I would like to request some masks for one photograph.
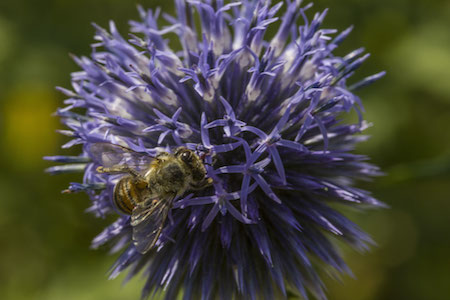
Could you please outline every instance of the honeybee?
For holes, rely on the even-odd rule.
[[[98,173],[119,174],[124,174],[114,186],[113,197],[113,202],[120,211],[131,216],[131,224],[133,228],[133,241],[136,248],[140,253],[145,254],[155,245],[164,227],[166,220],[175,198],[182,195],[189,190],[200,190],[212,185],[212,179],[206,177],[206,170],[203,161],[195,152],[184,147],[178,147],[172,153],[162,152],[153,157],[147,154],[138,153],[126,147],[105,143],[90,144],[90,151],[95,162],[101,165],[97,169]]]

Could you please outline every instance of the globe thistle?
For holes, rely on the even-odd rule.
[[[367,138],[359,133],[369,126],[362,118],[362,104],[353,91],[380,78],[383,72],[352,84],[347,83],[354,72],[368,57],[360,48],[343,57],[333,55],[334,51],[350,32],[351,28],[339,33],[335,30],[319,28],[327,12],[318,13],[309,21],[305,14],[311,5],[302,6],[300,0],[289,0],[271,5],[270,0],[230,2],[214,1],[175,0],[176,17],[139,8],[141,21],[130,21],[131,33],[126,40],[111,21],[109,31],[94,25],[97,31],[91,57],[73,57],[83,71],[72,73],[72,90],[59,88],[68,98],[57,114],[68,128],[59,132],[72,138],[63,148],[82,144],[82,153],[78,156],[53,156],[46,159],[66,163],[48,169],[50,173],[80,172],[84,174],[82,183],[72,183],[66,192],[87,192],[93,203],[89,210],[100,218],[112,213],[118,218],[92,241],[94,249],[107,243],[114,252],[122,252],[110,273],[111,278],[128,269],[127,280],[141,272],[146,279],[142,294],[144,298],[164,290],[166,300],[182,295],[184,299],[276,299],[287,297],[287,290],[295,290],[306,299],[310,294],[319,299],[326,299],[320,275],[324,270],[333,275],[350,272],[330,237],[334,237],[360,250],[365,250],[372,240],[353,223],[336,210],[336,204],[361,208],[384,206],[365,191],[354,187],[352,182],[381,174],[378,168],[366,162],[367,156],[352,153],[355,145]],[[92,149],[99,143],[117,145],[149,157],[184,146],[194,151],[202,158],[212,185],[200,190],[190,190],[175,199],[155,247],[145,254],[139,252],[133,242],[130,216],[117,209],[113,203],[113,188],[123,174],[101,173],[96,169],[101,165]],[[354,110],[360,119],[350,124],[342,118]],[[162,19],[167,25],[159,28]]]

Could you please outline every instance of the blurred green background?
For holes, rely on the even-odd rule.
[[[358,148],[359,152],[368,154],[389,175],[362,186],[374,192],[375,196],[390,205],[391,209],[352,215],[353,219],[374,237],[378,244],[371,252],[362,255],[344,247],[343,252],[357,279],[346,276],[341,284],[327,279],[329,299],[373,300],[378,299],[450,299],[450,17],[450,2],[443,0],[343,0],[339,1],[317,0],[313,9],[331,8],[324,27],[344,29],[351,24],[355,25],[354,31],[339,50],[339,55],[363,45],[373,55],[357,74],[360,78],[385,69],[388,73],[385,78],[359,92],[367,111],[364,117],[375,125],[367,131],[374,137]],[[43,155],[76,153],[76,149],[64,151],[59,148],[66,139],[53,131],[62,128],[57,118],[49,116],[62,104],[63,96],[54,90],[54,86],[70,87],[70,73],[79,69],[68,56],[69,52],[79,55],[89,55],[94,31],[91,21],[107,27],[107,20],[114,19],[123,34],[128,31],[127,20],[137,19],[136,2],[121,0],[1,0],[0,5],[0,225],[0,299],[138,299],[143,280],[135,280],[123,287],[120,279],[107,281],[106,273],[116,256],[109,256],[106,249],[89,250],[90,241],[108,222],[83,212],[90,204],[86,195],[60,195],[69,182],[80,180],[79,176],[65,175],[53,177],[42,172],[51,164],[42,160]],[[166,11],[173,13],[172,0],[154,1],[139,1],[145,7],[161,6]]]

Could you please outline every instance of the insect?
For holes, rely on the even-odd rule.
[[[149,155],[136,152],[128,148],[108,143],[96,143],[90,145],[90,152],[95,162],[101,165],[97,169],[98,173],[119,174],[124,174],[114,186],[113,197],[113,202],[120,211],[131,216],[131,224],[133,228],[133,241],[136,248],[140,253],[145,254],[155,245],[161,233],[175,198],[182,195],[189,190],[200,190],[212,185],[212,179],[206,177],[206,170],[202,159],[195,152],[184,147],[178,147],[172,153],[162,152],[153,157]]]

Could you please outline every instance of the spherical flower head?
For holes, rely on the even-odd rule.
[[[334,51],[350,32],[351,28],[339,33],[335,30],[319,28],[327,12],[318,13],[309,21],[305,14],[311,5],[302,6],[300,0],[272,3],[266,0],[238,2],[175,0],[176,17],[138,8],[142,21],[130,22],[132,33],[125,39],[111,21],[109,31],[98,27],[91,57],[73,57],[83,71],[72,73],[72,91],[59,88],[68,98],[57,114],[69,129],[60,132],[74,138],[62,148],[82,144],[81,156],[53,156],[46,159],[68,163],[47,169],[53,173],[78,171],[84,173],[83,182],[71,184],[67,192],[85,191],[93,201],[89,210],[100,217],[110,214],[117,215],[117,220],[93,240],[94,249],[106,243],[121,254],[111,271],[111,278],[128,269],[128,279],[140,272],[147,278],[141,295],[145,298],[164,289],[166,299],[174,299],[180,295],[185,299],[280,299],[287,296],[287,290],[295,290],[306,299],[310,294],[319,299],[326,299],[319,274],[321,269],[335,275],[349,271],[329,237],[335,237],[363,251],[372,240],[354,224],[335,209],[336,204],[361,208],[383,206],[367,192],[353,187],[353,181],[381,174],[378,168],[366,162],[368,157],[352,153],[355,144],[367,138],[359,133],[369,125],[362,118],[362,104],[353,91],[380,78],[383,72],[348,86],[347,81],[368,56],[360,48],[343,57],[333,55]],[[147,253],[137,249],[130,215],[117,208],[113,200],[115,184],[130,172],[98,172],[104,163],[98,145],[115,145],[123,150],[123,160],[127,155],[151,158],[161,153],[172,153],[181,146],[191,149],[200,157],[212,184],[199,189],[190,189],[172,200],[155,245]],[[343,116],[354,111],[360,118],[354,125],[343,121]],[[139,242],[145,243],[149,235],[141,234]],[[159,27],[161,17],[166,26]]]

